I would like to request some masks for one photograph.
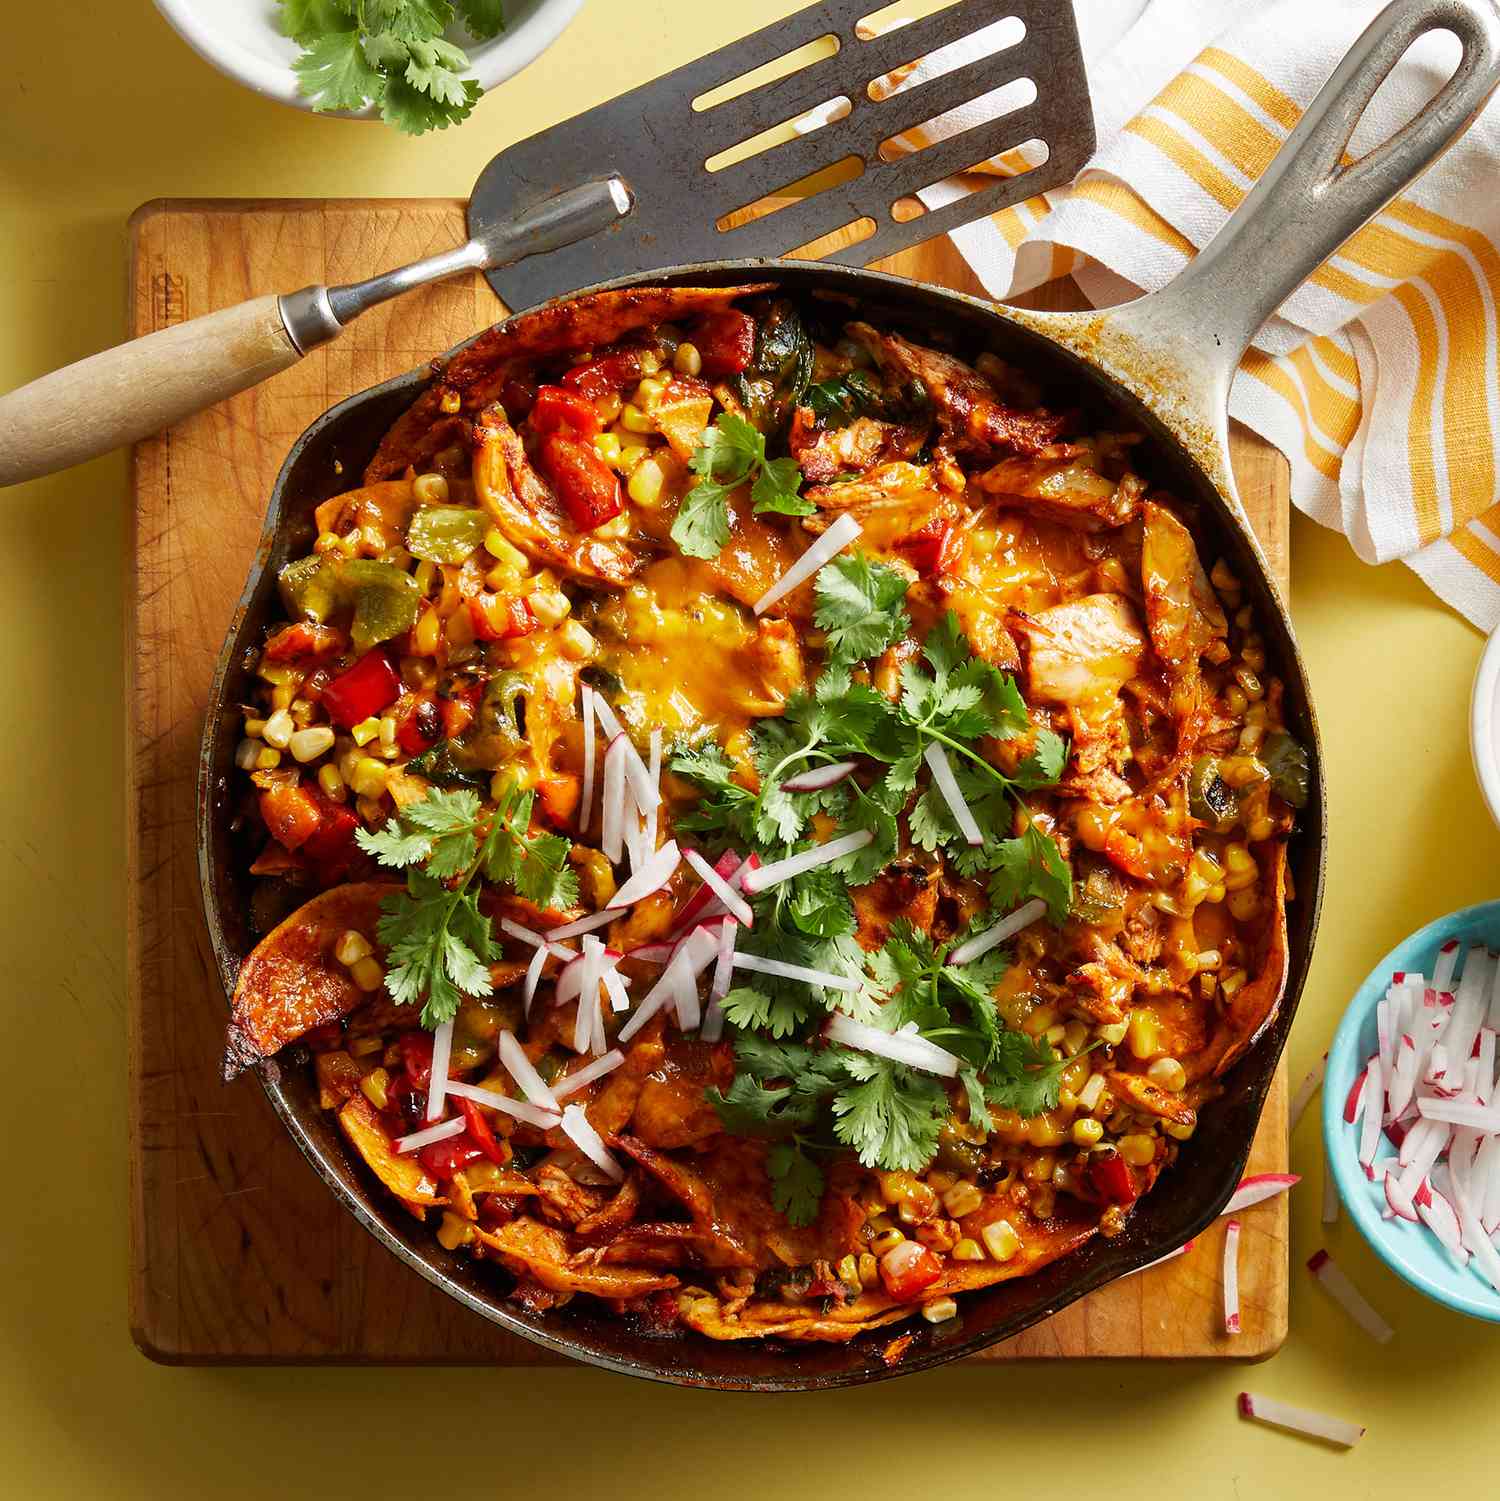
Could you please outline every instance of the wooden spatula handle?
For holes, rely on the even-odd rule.
[[[68,467],[144,437],[287,368],[302,356],[286,332],[276,294],[256,298],[141,337],[84,359],[0,397],[0,486],[10,485]]]

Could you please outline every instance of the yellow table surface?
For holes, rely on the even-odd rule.
[[[12,1167],[0,1234],[0,1488],[14,1497],[316,1495],[477,1485],[510,1496],[551,1479],[577,1496],[979,1496],[1061,1484],[1069,1494],[1225,1496],[1402,1495],[1413,1482],[1477,1492],[1494,1474],[1478,1417],[1500,1396],[1500,1332],[1432,1305],[1388,1274],[1345,1222],[1326,1241],[1398,1332],[1389,1347],[1372,1345],[1308,1279],[1301,1264],[1320,1243],[1316,1110],[1298,1130],[1293,1163],[1312,1178],[1294,1197],[1292,1336],[1266,1365],[1057,1364],[940,1372],[861,1391],[781,1400],[683,1393],[583,1370],[161,1369],[133,1349],[126,1324],[123,685],[126,463],[121,454],[4,495],[0,580],[0,680],[8,684],[0,749],[0,952],[13,1059],[0,1092]],[[462,195],[492,151],[796,8],[785,0],[593,0],[555,49],[483,102],[463,129],[409,142],[378,126],[321,119],[257,99],[198,61],[143,0],[8,5],[0,66],[0,390],[117,340],[124,330],[126,216],[158,196]],[[1297,519],[1293,529],[1295,615],[1322,714],[1331,796],[1329,887],[1319,945],[1289,1052],[1294,1081],[1321,1052],[1353,987],[1387,946],[1430,918],[1493,894],[1500,839],[1480,800],[1467,756],[1466,705],[1481,638],[1402,568],[1366,569],[1340,537]],[[1238,1420],[1234,1395],[1245,1386],[1368,1423],[1365,1441],[1347,1455]]]

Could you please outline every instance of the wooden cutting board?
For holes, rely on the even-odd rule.
[[[188,1362],[313,1361],[559,1363],[462,1309],[380,1248],[339,1206],[285,1135],[253,1077],[223,1086],[218,1073],[226,1006],[214,973],[199,902],[193,822],[197,746],[216,653],[257,544],[265,501],[286,451],[307,424],[341,398],[425,361],[503,313],[479,276],[415,293],[361,319],[337,342],[268,382],[141,444],[135,452],[129,671],[129,1019],[131,1207],[130,1323],[138,1345],[155,1359]],[[139,335],[265,292],[354,280],[459,242],[464,233],[459,201],[209,201],[154,202],[132,218],[131,330]],[[1288,1216],[1284,1197],[1246,1213],[1240,1272],[1245,1333],[1232,1340],[1221,1333],[1220,1224],[1189,1255],[1100,1291],[982,1358],[1061,1356],[1265,1357],[1284,1341],[1288,1311]],[[1287,465],[1276,452],[1243,430],[1234,439],[1242,493],[1272,561],[1285,579],[1288,516]],[[885,269],[979,293],[967,268],[946,241],[894,256]],[[1285,1080],[1273,1088],[1250,1163],[1252,1172],[1287,1169]],[[1059,282],[1030,298],[1034,305],[1078,306],[1076,288]]]

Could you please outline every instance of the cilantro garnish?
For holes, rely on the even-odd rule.
[[[877,656],[904,638],[911,624],[903,603],[909,580],[895,569],[872,561],[862,552],[838,556],[820,570],[815,581],[816,623],[826,634],[829,665],[845,665]]]
[[[542,907],[566,907],[577,901],[577,876],[567,863],[568,841],[558,835],[529,833],[533,793],[514,789],[495,808],[485,811],[475,791],[431,788],[424,798],[399,810],[380,831],[356,830],[358,846],[385,866],[407,870],[407,887],[384,898],[377,933],[388,954],[387,991],[401,1005],[423,1001],[422,1025],[431,1029],[456,1015],[461,995],[486,996],[493,991],[487,967],[498,955],[489,920],[479,909],[475,876],[513,886],[518,893]]]
[[[312,100],[315,111],[352,110],[378,103],[383,121],[406,133],[419,134],[460,122],[470,114],[482,91],[475,80],[459,76],[471,66],[466,53],[443,36],[455,18],[455,5],[447,0],[281,0],[280,28],[304,49],[293,66],[302,93]],[[505,27],[504,0],[455,0],[466,30],[477,40],[491,39]]]
[[[700,478],[684,498],[670,533],[681,551],[693,557],[712,558],[722,549],[729,536],[728,494],[753,476],[751,499],[756,513],[773,512],[792,516],[812,514],[815,505],[800,495],[801,472],[794,458],[767,460],[765,435],[739,414],[724,410],[715,425],[705,429],[699,445],[689,462],[689,469]]]

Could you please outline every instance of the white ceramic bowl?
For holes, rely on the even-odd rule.
[[[301,49],[279,30],[276,0],[154,0],[159,12],[200,57],[228,76],[268,98],[306,110],[312,103],[301,93],[291,65]],[[507,0],[507,27],[494,39],[478,43],[456,26],[451,38],[464,48],[472,63],[472,75],[485,92],[519,72],[551,45],[579,11],[584,0]],[[343,118],[378,119],[378,109],[368,106],[360,111],[328,111]]]
[[[1470,719],[1471,754],[1475,771],[1484,798],[1493,818],[1500,825],[1500,628],[1491,636],[1481,657],[1471,696]]]

